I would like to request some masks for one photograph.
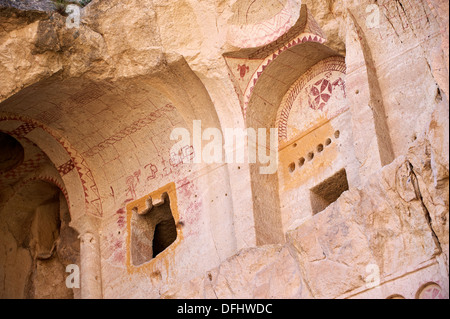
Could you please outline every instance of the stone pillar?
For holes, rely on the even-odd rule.
[[[80,269],[81,285],[80,284],[81,292],[81,299],[102,299],[101,270],[99,242],[98,238],[91,233],[87,232],[80,235],[80,261],[81,265]]]
[[[346,40],[347,50],[346,61],[347,69],[346,82],[347,92],[347,98],[351,106],[352,118],[352,126],[355,145],[355,153],[360,165],[359,171],[362,184],[375,172],[392,162],[395,158],[383,104],[383,100],[374,63],[370,49],[365,39],[364,35],[355,18],[351,13],[347,20],[347,36]]]

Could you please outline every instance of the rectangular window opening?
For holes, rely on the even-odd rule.
[[[139,266],[151,260],[169,247],[177,238],[177,230],[175,220],[172,213],[170,205],[170,199],[167,193],[163,193],[160,201],[154,204],[151,200],[147,202],[147,209],[140,212],[134,208],[131,223],[131,258],[134,266]]]
[[[345,168],[337,173],[324,181],[310,190],[310,196],[312,211],[314,215],[324,210],[338,199],[343,193],[349,189],[347,177]]]

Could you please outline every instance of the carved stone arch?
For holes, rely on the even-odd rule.
[[[6,133],[14,137],[25,138],[37,145],[48,157],[57,170],[62,181],[62,184],[52,177],[42,175],[41,179],[50,181],[62,189],[68,203],[71,217],[74,222],[86,214],[98,217],[102,217],[102,210],[95,183],[89,168],[82,157],[71,145],[68,141],[57,132],[43,123],[26,116],[3,112],[0,115],[0,129]],[[92,204],[96,202],[100,204],[96,206]]]
[[[305,5],[301,5],[299,17],[295,24],[286,31],[282,26],[278,26],[279,30],[274,33],[279,33],[279,37],[264,45],[224,54],[236,92],[241,102],[242,113],[245,119],[252,116],[248,112],[251,101],[256,96],[262,96],[269,91],[274,91],[274,96],[279,96],[278,89],[285,86],[286,82],[294,81],[314,64],[327,57],[338,54],[323,44],[327,41],[325,35]],[[272,102],[269,98],[268,103]]]
[[[325,59],[338,55],[337,53],[325,45],[326,40],[323,32],[305,5],[302,5],[297,23],[276,40],[262,47],[243,50],[225,54],[224,56],[235,84],[236,91],[240,97],[243,114],[248,128],[258,129],[262,128],[267,129],[276,127],[277,114],[282,100],[286,93],[299,78],[313,66]],[[253,210],[257,240],[257,244],[267,244],[284,242],[283,225],[280,210],[280,203],[277,174],[267,175],[260,175],[259,164],[250,164],[251,183],[253,196]]]
[[[212,230],[208,242],[221,259],[226,259],[236,251],[236,233],[234,229],[233,200],[240,200],[231,196],[228,167],[221,165],[200,164],[195,167],[179,165],[180,161],[174,161],[171,148],[176,142],[169,139],[170,131],[178,127],[186,128],[191,131],[194,120],[202,120],[202,128],[213,128],[222,129],[213,103],[204,85],[181,56],[174,54],[167,54],[161,64],[150,73],[110,80],[87,78],[64,78],[57,75],[28,87],[0,104],[3,120],[19,121],[10,128],[10,132],[21,126],[29,126],[26,136],[45,151],[58,169],[71,169],[63,178],[69,198],[74,222],[79,221],[81,238],[89,233],[96,238],[90,248],[91,240],[82,240],[81,261],[92,264],[80,266],[85,269],[91,269],[90,276],[85,275],[85,295],[101,296],[100,255],[99,251],[100,234],[98,224],[115,220],[117,229],[112,235],[115,243],[122,243],[121,249],[108,245],[105,249],[113,251],[111,261],[115,266],[123,264],[126,254],[123,235],[127,221],[123,213],[128,202],[141,198],[169,182],[175,182],[180,200],[180,214],[188,228],[195,229],[200,224],[209,224]],[[208,183],[212,175],[203,172],[213,173],[214,179],[226,181],[220,189],[209,188],[201,192],[196,190]],[[205,203],[217,203],[218,192],[223,193],[219,208],[210,210],[197,204],[200,200]],[[193,232],[184,237],[190,240],[197,234]],[[181,258],[189,258],[186,252]],[[182,154],[189,158],[192,154]],[[201,216],[201,223],[196,216]]]

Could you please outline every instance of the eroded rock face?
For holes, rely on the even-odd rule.
[[[126,77],[146,74],[160,64],[163,60],[155,13],[152,8],[151,1],[117,1],[116,6],[109,2],[97,1],[84,8],[80,9],[82,21],[78,27],[67,28],[67,18],[56,12],[43,13],[32,11],[26,11],[0,7],[0,15],[2,19],[2,25],[6,25],[5,31],[0,32],[0,52],[2,52],[2,70],[5,80],[0,90],[1,100],[22,88],[61,71],[68,76],[77,77],[89,73],[95,79]],[[134,30],[115,28],[117,24],[133,26]],[[129,8],[141,8],[136,11]]]
[[[210,271],[203,277],[197,278],[180,286],[170,289],[162,294],[160,298],[197,298],[244,299],[254,298],[262,299],[301,298],[306,296],[307,292],[303,286],[299,269],[286,248],[280,245],[275,245],[243,250],[223,263],[217,268]]]
[[[38,182],[21,190],[21,198],[17,195],[1,210],[0,215],[1,224],[0,235],[2,244],[0,248],[0,269],[2,276],[0,283],[0,297],[5,298],[31,298],[35,299],[74,298],[74,291],[67,288],[65,281],[65,269],[68,264],[75,264],[79,262],[79,243],[77,233],[60,219],[60,210],[61,204],[59,200],[59,190],[43,182]]]
[[[377,173],[371,176],[365,185],[358,189],[351,189],[343,194],[336,202],[299,226],[293,226],[287,234],[287,243],[283,246],[266,246],[242,251],[203,277],[195,279],[183,285],[175,287],[163,294],[163,298],[327,298],[358,297],[359,292],[367,290],[367,278],[374,268],[380,274],[380,284],[401,277],[410,272],[414,273],[425,265],[438,262],[442,269],[433,275],[433,281],[443,283],[448,282],[449,248],[448,242],[449,224],[448,196],[449,184],[448,157],[448,124],[443,123],[448,117],[448,105],[443,103],[435,112],[427,135],[417,140],[406,155],[400,157]],[[405,296],[412,289],[418,290],[420,286],[402,284]],[[413,282],[421,282],[428,275],[419,273]],[[448,286],[443,285],[443,296],[448,296]],[[386,289],[385,296],[375,295],[386,299],[389,295]]]
[[[56,166],[61,174],[82,175],[80,205],[79,214],[101,202],[105,206],[93,228],[101,235],[90,238],[85,260],[90,268],[89,284],[97,296],[122,297],[127,293],[136,297],[165,298],[331,298],[413,296],[429,282],[438,285],[443,297],[448,297],[449,234],[448,21],[447,2],[438,0],[418,0],[416,6],[396,1],[380,4],[381,26],[367,27],[367,7],[372,1],[295,0],[273,1],[233,1],[95,0],[81,10],[80,27],[67,28],[67,18],[50,9],[50,1],[0,1],[0,102],[35,84],[24,97],[19,94],[0,106],[2,114],[17,113],[39,121],[25,124],[19,128],[50,132],[71,155],[81,150],[85,157],[67,158]],[[261,111],[270,110],[275,114],[284,89],[272,92],[278,82],[298,80],[296,54],[317,55],[321,47],[326,56],[346,57],[346,72],[342,71],[342,104],[351,106],[343,118],[354,122],[345,127],[355,136],[356,169],[348,190],[326,209],[298,213],[302,218],[281,227],[269,221],[264,233],[253,221],[255,202],[271,217],[277,214],[281,205],[290,206],[280,200],[267,200],[279,196],[277,181],[267,178],[252,180],[249,168],[240,164],[233,166],[208,168],[196,175],[177,175],[175,168],[179,164],[161,135],[200,116],[226,127],[246,127],[249,121],[259,122]],[[63,286],[63,265],[79,262],[78,233],[69,227],[70,218],[61,217],[61,223],[44,219],[42,241],[32,242],[19,229],[34,228],[32,239],[39,237],[39,216],[34,220],[35,210],[18,212],[18,219],[0,227],[5,239],[0,245],[0,254],[5,260],[4,267],[18,284],[18,290],[3,282],[0,290],[9,295],[35,297],[72,296]],[[179,208],[186,224],[184,241],[171,260],[157,259],[151,272],[137,275],[127,272],[127,217],[123,207],[162,182],[177,182],[177,191],[182,193]],[[282,39],[298,19],[300,4],[306,4],[312,16],[306,31],[316,31],[328,40],[324,43],[310,43],[310,51],[288,50]],[[260,97],[262,109],[247,113],[242,90],[251,93],[261,73],[270,79]],[[155,225],[144,225],[142,231],[134,229],[139,244],[150,254],[136,263],[143,264],[154,257],[151,250],[153,236],[146,241],[141,234]],[[389,145],[389,156],[379,162],[370,155],[379,154],[383,140]],[[43,96],[33,95],[50,76],[54,84]],[[380,289],[369,288],[367,279],[372,270],[378,275]],[[231,52],[243,59],[230,68],[223,56]],[[17,118],[6,115],[2,129],[17,128]],[[264,236],[276,238],[276,245],[255,247]],[[272,72],[268,66],[283,51],[286,58]],[[10,184],[1,195],[2,205],[15,189]],[[303,210],[292,197],[290,208]],[[48,135],[44,141],[48,149],[54,149]],[[29,284],[36,271],[45,274]],[[197,241],[195,248],[186,244],[193,238]],[[50,281],[56,285],[53,292],[46,285]],[[305,36],[302,40],[314,42],[314,36]],[[268,120],[261,126],[268,127],[274,124]],[[369,129],[378,119],[382,124]],[[63,80],[69,80],[62,91]],[[162,111],[155,116],[154,108]]]
[[[50,0],[0,0],[0,7],[9,7],[21,10],[26,10],[45,11],[49,12],[54,10],[54,5],[52,1]]]
[[[323,1],[305,0],[301,2],[307,5],[325,33],[328,41],[328,45],[339,53],[345,55],[346,48],[345,37],[346,32],[345,17],[347,16],[346,9],[346,1],[335,1],[331,0]]]
[[[306,276],[312,295],[317,298],[333,298],[363,286],[367,266],[373,264],[379,267],[382,280],[402,275],[407,267],[413,269],[441,254],[442,248],[432,226],[428,208],[423,204],[415,170],[407,158],[399,158],[392,164],[384,168],[380,175],[372,177],[361,190],[351,190],[343,195],[335,204],[288,234],[293,253],[298,255],[298,261]]]

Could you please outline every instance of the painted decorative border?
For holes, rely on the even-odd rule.
[[[74,169],[76,169],[83,188],[86,207],[86,212],[94,216],[101,217],[103,216],[102,204],[98,188],[93,177],[93,175],[84,158],[71,146],[69,142],[45,125],[35,120],[27,118],[23,116],[9,113],[0,113],[0,122],[5,121],[16,121],[24,123],[8,134],[23,137],[31,132],[36,128],[40,128],[54,138],[62,147],[66,152],[70,158],[69,162],[65,163],[57,168],[63,178],[64,176]]]
[[[243,107],[244,114],[244,118],[246,118],[247,112],[247,108],[252,94],[257,82],[263,73],[264,70],[278,57],[285,51],[297,45],[308,42],[314,42],[322,44],[326,42],[326,39],[314,34],[310,33],[302,33],[287,43],[282,47],[271,54],[266,58],[254,73],[244,94],[244,109]]]
[[[335,56],[323,60],[312,67],[297,80],[284,97],[280,105],[277,115],[275,127],[278,127],[279,141],[287,140],[287,124],[290,112],[292,108],[293,104],[301,90],[304,88],[307,83],[320,74],[332,71],[337,71],[346,74],[346,69],[345,58],[339,56]]]

